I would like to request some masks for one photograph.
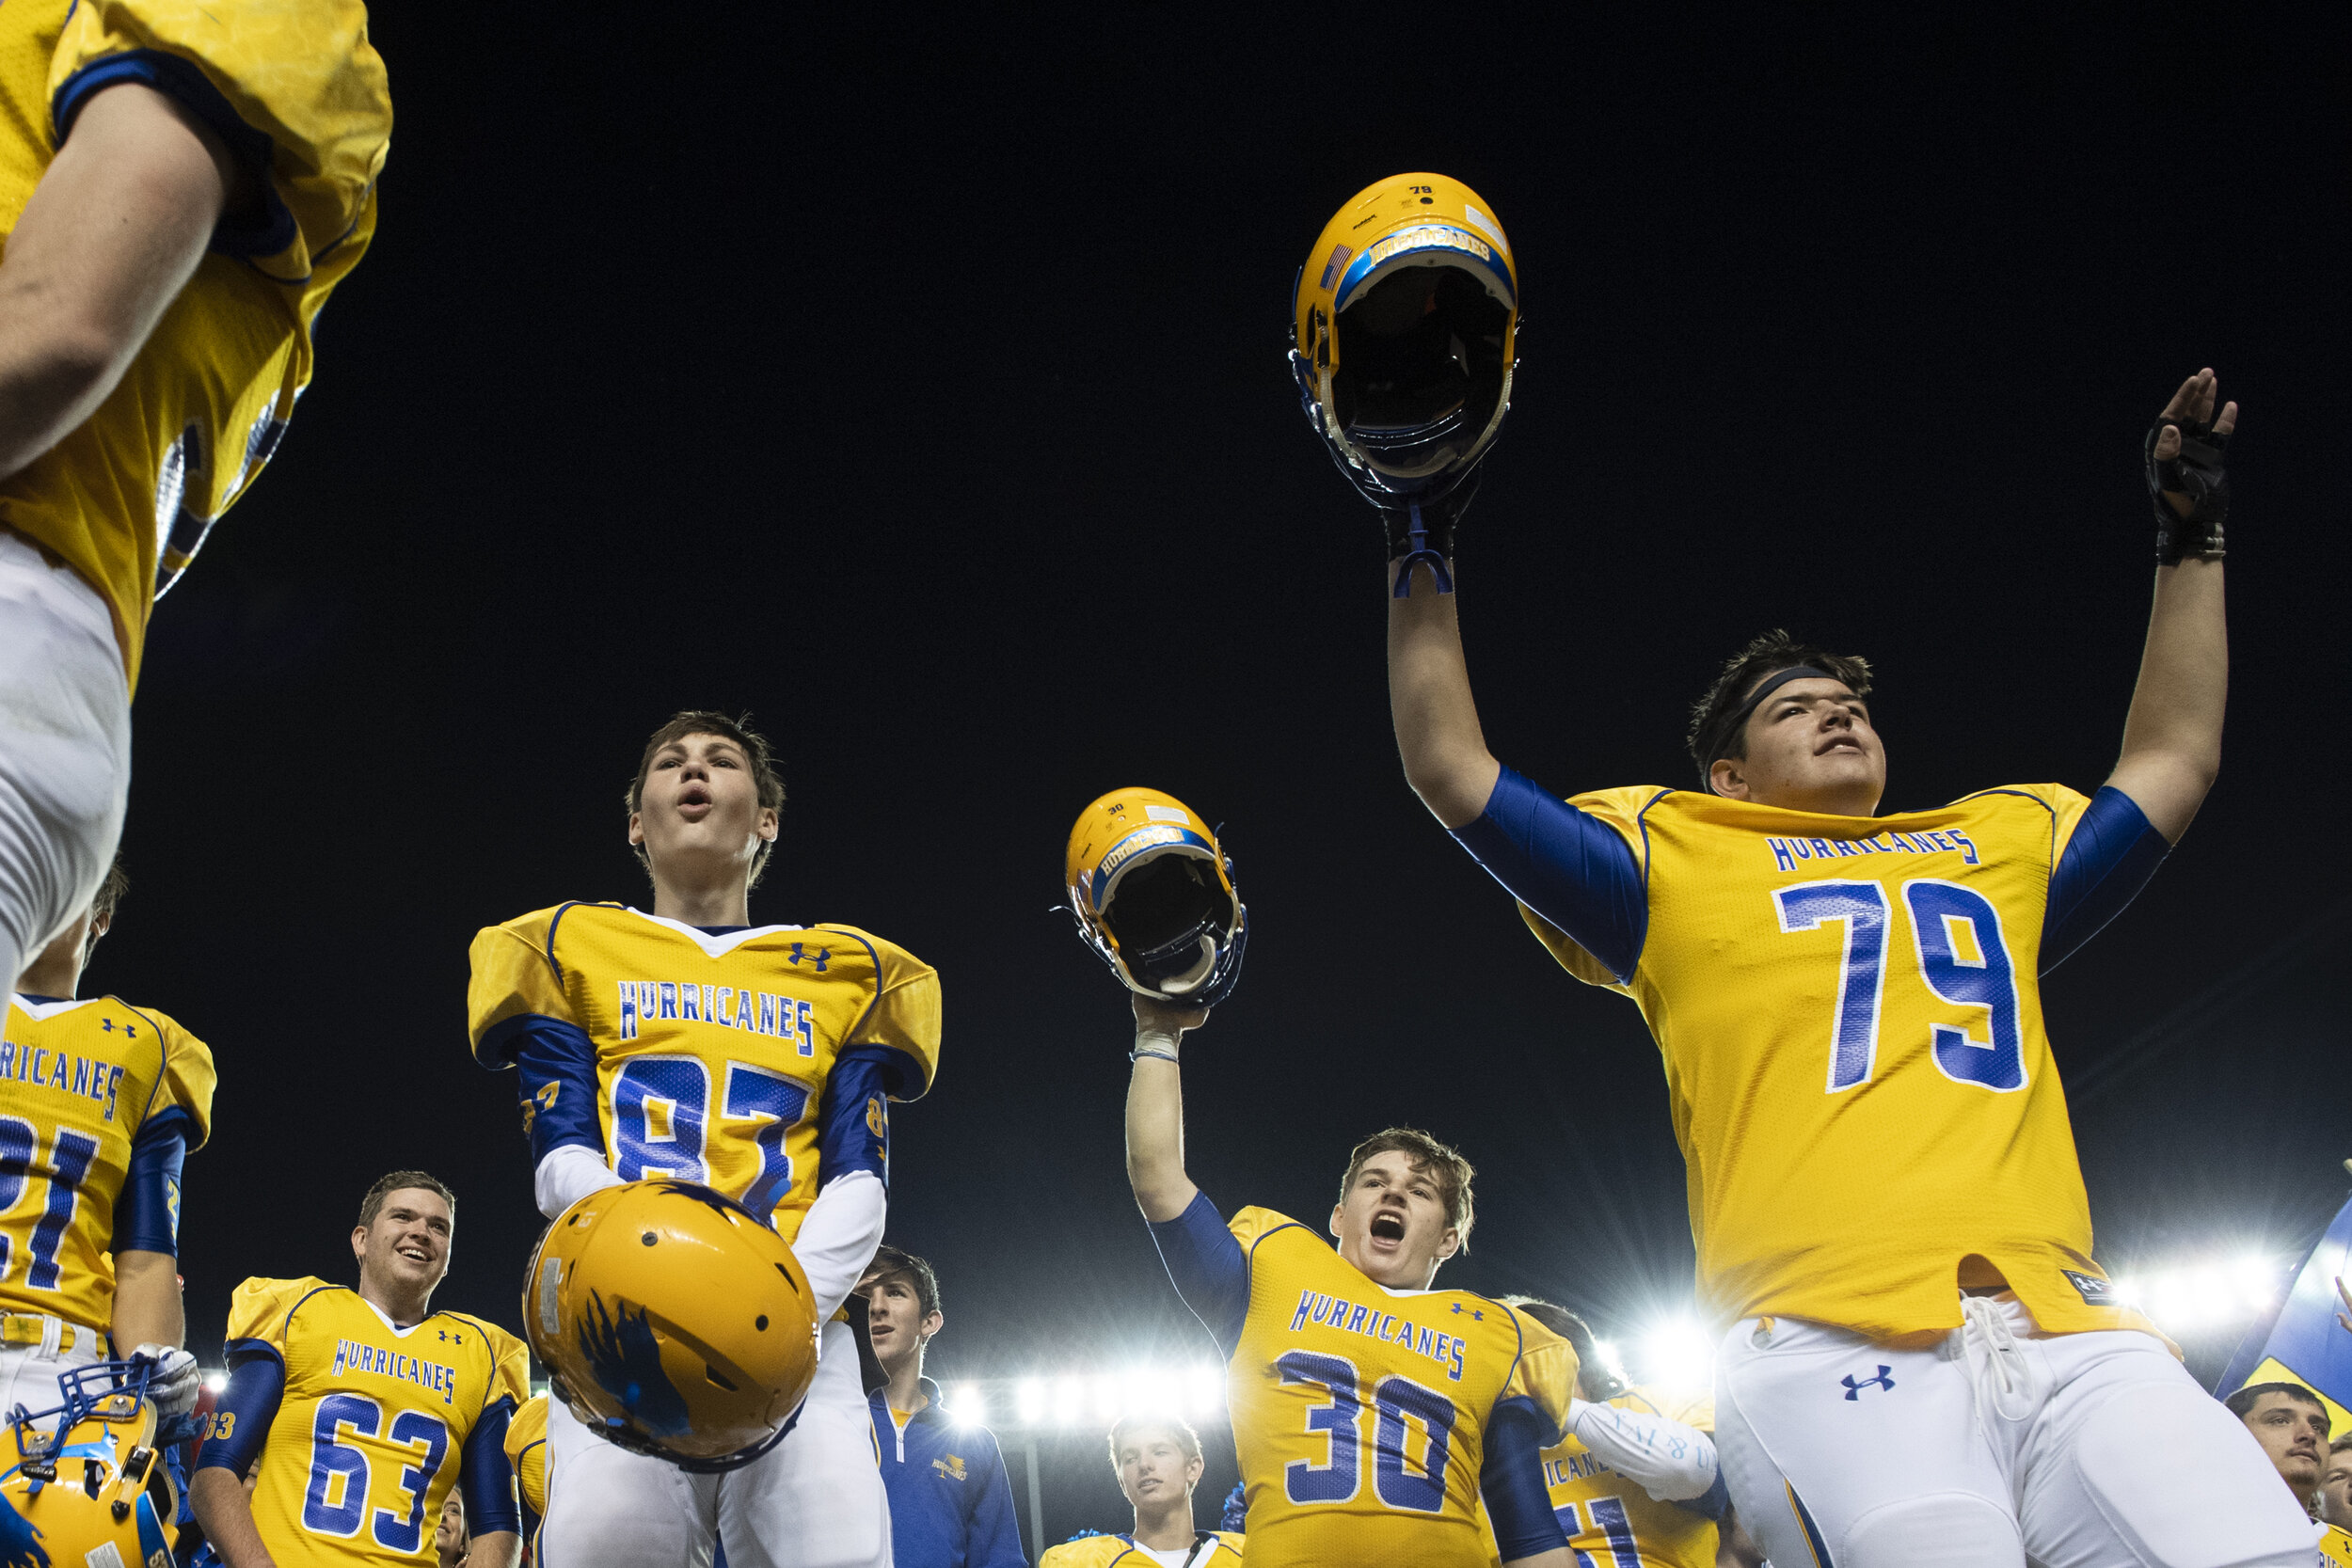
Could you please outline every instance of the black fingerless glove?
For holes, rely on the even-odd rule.
[[[1439,594],[1454,592],[1449,563],[1455,551],[1455,528],[1476,494],[1482,474],[1474,467],[1454,485],[1435,498],[1409,499],[1386,496],[1372,498],[1385,526],[1389,561],[1401,563],[1392,596],[1408,597],[1412,569],[1419,564],[1428,564]]]
[[[2229,508],[2228,480],[2221,462],[2230,436],[2213,431],[2210,423],[2186,417],[2159,417],[2149,432],[2143,449],[2145,478],[2157,526],[2156,561],[2159,565],[2175,565],[2187,557],[2218,562],[2225,556],[2224,525]],[[2160,461],[2154,456],[2156,446],[2168,423],[2178,428],[2182,443],[2177,456]],[[2166,499],[2168,494],[2188,497],[2191,504],[2185,517]]]

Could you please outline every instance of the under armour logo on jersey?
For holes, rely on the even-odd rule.
[[[1876,1385],[1890,1392],[1896,1386],[1890,1375],[1892,1367],[1883,1364],[1878,1366],[1876,1376],[1859,1379],[1850,1374],[1841,1380],[1846,1391],[1844,1398],[1850,1402],[1857,1401],[1862,1388]]]
[[[812,955],[805,955],[803,943],[796,942],[789,946],[788,961],[796,966],[803,961],[804,956],[811,957],[816,972],[819,974],[825,973],[829,962],[830,953],[828,948],[819,948]]]

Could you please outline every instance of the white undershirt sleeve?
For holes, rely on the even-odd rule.
[[[621,1183],[621,1178],[608,1166],[600,1154],[581,1144],[567,1144],[554,1148],[539,1162],[534,1173],[534,1198],[542,1213],[552,1220],[588,1193]]]
[[[1577,1400],[1571,1402],[1569,1431],[1612,1468],[1640,1483],[1658,1501],[1682,1501],[1701,1497],[1716,1482],[1718,1458],[1708,1433],[1657,1415]]]
[[[810,1283],[820,1324],[830,1321],[863,1275],[882,1238],[886,1218],[887,1196],[883,1182],[870,1171],[852,1169],[824,1185],[811,1205],[791,1247]]]

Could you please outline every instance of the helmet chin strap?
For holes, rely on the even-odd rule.
[[[1204,986],[1215,972],[1217,956],[1216,944],[1212,939],[1204,935],[1198,939],[1200,958],[1197,965],[1184,975],[1158,983],[1159,990],[1164,994],[1180,998]]]
[[[1400,599],[1409,596],[1411,574],[1417,564],[1427,564],[1432,572],[1437,591],[1440,594],[1452,594],[1454,586],[1444,556],[1429,545],[1427,529],[1418,499],[1408,499],[1407,552],[1401,560],[1392,596]]]

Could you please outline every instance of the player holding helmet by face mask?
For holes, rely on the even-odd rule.
[[[1459,639],[1450,541],[1436,525],[1399,540],[1393,481],[1346,456],[1345,320],[1362,285],[1333,230],[1436,254],[1407,220],[1421,175],[1368,190],[1326,232],[1302,277],[1300,320],[1334,287],[1336,356],[1321,433],[1391,523],[1389,670],[1395,731],[1409,783],[1437,817],[1518,898],[1535,933],[1573,974],[1635,1000],[1664,1052],[1676,1131],[1688,1158],[1701,1296],[1729,1331],[1717,1356],[1717,1448],[1739,1516],[1773,1560],[1886,1568],[1921,1562],[2248,1565],[2309,1561],[2310,1534],[2227,1419],[2092,1260],[2089,1211],[2038,997],[2038,976],[2118,914],[2190,822],[2217,769],[2227,661],[2220,587],[2228,487],[2220,458],[2237,420],[2207,370],[2185,380],[2147,435],[2142,463],[2157,523],[2155,604],[2118,767],[2095,798],[2049,783],[1988,790],[1933,811],[1878,816],[1887,764],[1868,704],[1869,664],[1772,634],[1746,647],[1701,702],[1689,736],[1700,787],[1636,786],[1559,799],[1499,764],[1481,733]],[[1483,206],[1433,187],[1430,223],[1461,233]],[[1409,414],[1433,439],[1450,418],[1434,403]],[[1423,380],[1461,356],[1417,349]]]
[[[1263,1568],[1397,1561],[1422,1568],[1487,1568],[1490,1516],[1502,1560],[1525,1568],[1572,1568],[1565,1534],[1544,1496],[1538,1454],[1565,1418],[1578,1361],[1568,1343],[1507,1306],[1471,1292],[1432,1288],[1439,1267],[1464,1246],[1473,1219],[1470,1163],[1425,1132],[1399,1126],[1374,1134],[1352,1151],[1324,1238],[1306,1225],[1258,1206],[1223,1215],[1188,1175],[1179,1059],[1184,1039],[1237,981],[1246,915],[1217,838],[1186,805],[1159,791],[1129,787],[1102,797],[1084,811],[1071,832],[1063,875],[1082,932],[1128,988],[1136,1023],[1125,1118],[1129,1182],[1180,1295],[1209,1329],[1228,1365],[1228,1400],[1247,1498],[1248,1558]]]
[[[720,1536],[733,1568],[884,1568],[891,1557],[890,1521],[846,1301],[873,1256],[886,1219],[888,1104],[927,1091],[937,1065],[941,1001],[935,972],[896,945],[850,926],[751,926],[747,898],[777,835],[784,791],[762,737],[723,714],[680,713],[651,736],[627,792],[628,832],[654,883],[650,911],[613,903],[565,903],[480,931],[473,945],[469,1004],[478,1061],[516,1068],[542,1212],[559,1219],[535,1261],[525,1323],[543,1348],[590,1345],[548,1412],[544,1544],[549,1560],[586,1567],[708,1562]],[[571,1221],[643,1205],[660,1221],[618,1227],[657,1241],[639,1248],[575,1235]],[[794,1423],[787,1342],[804,1354],[817,1326],[818,1357]],[[737,1372],[715,1382],[686,1367],[697,1344],[722,1351]]]

